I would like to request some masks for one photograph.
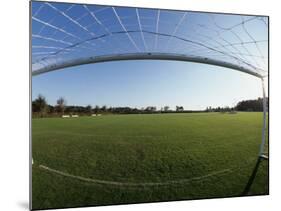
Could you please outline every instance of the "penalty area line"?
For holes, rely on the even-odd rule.
[[[44,165],[39,165],[39,169],[40,168],[58,175],[78,180],[89,183],[92,183],[102,185],[108,185],[122,187],[133,187],[137,188],[138,187],[159,186],[175,185],[180,184],[189,183],[191,182],[203,180],[213,176],[221,175],[226,174],[232,172],[232,170],[230,169],[224,169],[219,171],[215,171],[205,175],[186,179],[168,181],[164,182],[146,182],[142,183],[124,182],[120,182],[103,180],[88,178],[80,176],[74,175],[61,171],[53,169]]]

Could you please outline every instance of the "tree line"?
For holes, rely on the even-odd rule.
[[[240,111],[263,111],[263,98],[259,98],[255,100],[247,100],[241,101],[236,105],[236,109]],[[267,97],[266,99],[266,107],[267,111],[269,107],[269,102]]]
[[[227,106],[223,107],[216,107],[214,108],[210,106],[205,109],[206,112],[225,112],[242,111],[250,111],[259,112],[263,111],[263,98],[257,98],[259,99],[248,100],[244,100],[237,103],[236,106],[232,107]],[[268,112],[269,105],[268,100],[268,96],[266,99],[266,109]]]
[[[175,110],[172,110],[169,106],[165,106],[161,107],[158,111],[156,106],[148,106],[144,108],[132,108],[127,106],[125,107],[107,107],[106,105],[102,106],[97,105],[93,107],[91,105],[83,106],[67,105],[66,99],[62,97],[58,98],[55,105],[49,105],[46,99],[43,95],[39,95],[36,99],[32,101],[32,113],[33,117],[52,117],[61,116],[66,114],[68,115],[77,114],[83,116],[83,115],[102,114],[141,114],[164,113],[180,113],[203,112],[220,112],[243,111],[263,111],[263,102],[261,97],[255,100],[247,100],[239,102],[235,107],[218,107],[216,108],[208,107],[203,111],[185,110],[183,106],[176,106]]]

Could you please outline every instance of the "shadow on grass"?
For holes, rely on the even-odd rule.
[[[258,171],[258,169],[260,165],[260,164],[265,158],[259,156],[256,163],[251,175],[242,193],[242,196],[244,196],[248,194],[254,181]]]

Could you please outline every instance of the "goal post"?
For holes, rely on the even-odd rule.
[[[264,81],[264,77],[262,77],[261,80],[262,85],[263,101],[263,118],[262,135],[262,141],[260,147],[259,156],[260,158],[264,158],[267,159],[268,157],[264,155],[264,151],[266,139],[267,117],[267,103],[265,87]]]

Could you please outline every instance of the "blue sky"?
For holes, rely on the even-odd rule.
[[[88,105],[127,106],[136,107],[157,106],[158,109],[166,105],[173,108],[177,105],[182,105],[186,109],[204,109],[208,106],[232,106],[240,100],[247,99],[254,99],[261,96],[261,86],[260,79],[241,72],[219,67],[207,65],[173,61],[122,61],[120,62],[112,62],[79,66],[40,75],[32,78],[32,97],[35,98],[40,94],[44,95],[49,103],[54,105],[59,97],[63,96],[69,105]]]
[[[224,61],[248,68],[255,72],[253,66],[267,70],[267,18],[263,17],[204,13],[147,9],[126,8],[105,6],[56,3],[32,2],[32,72],[46,66],[66,62],[74,59],[105,55],[142,52],[183,54]],[[128,61],[112,62],[79,66],[56,71],[32,77],[32,99],[36,98],[40,94],[45,96],[49,104],[54,105],[59,97],[65,97],[68,105],[95,105],[143,107],[156,105],[158,109],[166,105],[173,108],[177,105],[182,105],[186,109],[204,109],[208,106],[234,106],[238,101],[246,99],[253,99],[261,96],[261,85],[260,80],[247,74],[215,66],[174,61],[153,61]],[[185,41],[166,35],[175,35],[190,41]],[[102,39],[95,39],[102,35]]]

